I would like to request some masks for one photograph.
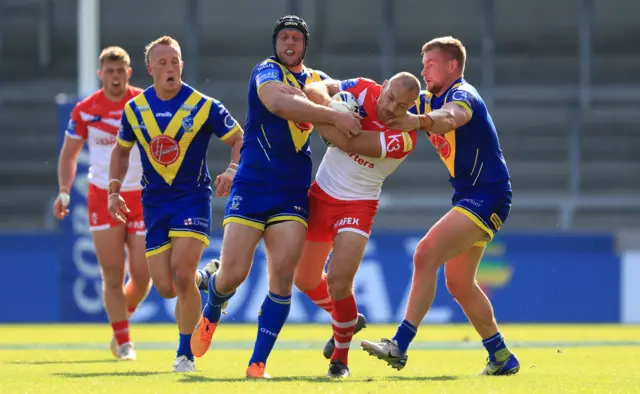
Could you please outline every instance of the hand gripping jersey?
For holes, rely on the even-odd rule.
[[[359,103],[363,130],[380,131],[382,150],[381,158],[373,158],[343,151],[336,147],[328,147],[316,175],[316,182],[325,193],[338,200],[379,200],[382,185],[386,177],[393,173],[415,147],[416,141],[416,131],[406,132],[401,132],[397,130],[389,130],[378,118],[376,108],[377,102],[381,92],[381,86],[371,80],[363,78],[340,81],[340,89],[354,94]]]
[[[111,102],[105,95],[102,88],[76,105],[71,114],[66,133],[70,138],[87,140],[89,151],[90,168],[88,177],[90,184],[106,190],[108,186],[108,170],[112,148],[116,141],[117,132],[120,127],[123,108],[128,101],[141,93],[142,89],[129,86],[123,99],[119,102]],[[141,185],[142,168],[139,152],[134,152],[130,157],[129,169],[122,185],[122,191],[141,190]]]
[[[235,179],[239,182],[276,188],[287,187],[309,187],[312,175],[312,166],[309,142],[312,125],[308,123],[288,121],[270,112],[259,99],[258,91],[269,82],[280,82],[300,89],[307,83],[323,80],[328,78],[324,73],[304,67],[301,73],[293,73],[271,57],[257,65],[252,71],[248,94],[248,110],[240,164]]]
[[[430,134],[429,138],[449,172],[451,184],[456,191],[460,191],[474,187],[490,188],[500,190],[510,190],[509,173],[499,143],[496,128],[484,102],[474,87],[461,78],[453,83],[451,87],[441,96],[437,97],[428,92],[421,92],[417,105],[411,111],[418,114],[424,114],[441,108],[446,103],[457,103],[472,113],[472,118],[468,123],[443,135],[435,134]]]

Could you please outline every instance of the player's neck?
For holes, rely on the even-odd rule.
[[[452,77],[444,84],[443,83],[443,88],[438,92],[434,95],[437,97],[440,97],[447,92],[456,81],[462,78],[462,76],[461,75],[457,75]]]
[[[154,84],[154,88],[157,98],[163,101],[171,100],[172,99],[177,96],[181,89],[183,85],[182,81],[181,81],[177,88],[168,90],[160,88],[158,85]]]
[[[103,89],[104,95],[109,101],[118,103],[119,102],[123,100],[127,93],[128,89],[129,86],[127,85],[121,94],[115,95],[111,93],[108,89]]]
[[[287,66],[287,69],[291,72],[297,73],[301,73],[304,67],[302,63],[299,64],[295,66],[290,66],[292,67]]]

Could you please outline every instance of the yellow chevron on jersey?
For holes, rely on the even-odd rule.
[[[299,152],[306,144],[313,129],[313,125],[307,122],[296,122],[289,120],[287,120],[288,126],[296,151]],[[276,65],[281,69],[284,76],[284,83],[296,88],[301,89],[301,87],[295,77],[286,67],[275,61],[268,59],[267,61]],[[322,81],[320,74],[313,70],[305,68],[308,74],[305,84],[315,82]]]
[[[193,118],[193,124],[189,129],[189,133],[182,133],[178,140],[178,156],[172,163],[162,164],[155,159],[150,145],[154,139],[165,137],[174,140],[183,125],[183,121],[191,114],[192,110],[204,97],[196,90],[183,102],[180,108],[173,116],[164,131],[158,125],[152,110],[144,95],[137,96],[134,100],[143,122],[143,126],[139,124],[138,120],[130,104],[125,105],[125,114],[131,126],[149,161],[158,174],[162,177],[167,184],[171,185],[181,167],[189,147],[201,128],[208,119],[213,100],[207,99]],[[147,142],[142,132],[142,126],[146,129],[151,141]]]

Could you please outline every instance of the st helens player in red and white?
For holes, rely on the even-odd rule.
[[[107,47],[100,54],[98,75],[104,87],[78,103],[72,111],[58,165],[59,196],[54,202],[53,213],[57,219],[62,220],[70,213],[67,207],[76,172],[78,156],[85,142],[88,142],[90,163],[87,203],[90,228],[103,278],[103,298],[107,314],[114,332],[111,347],[113,355],[123,360],[135,360],[135,353],[129,334],[129,318],[148,293],[151,283],[145,255],[145,229],[141,201],[141,182],[142,170],[139,154],[132,155],[127,176],[122,183],[123,196],[129,208],[126,227],[113,219],[108,210],[108,170],[112,148],[115,144],[125,103],[143,91],[128,84],[131,75],[130,58],[126,51],[118,47]],[[124,286],[125,270],[125,246],[129,257],[129,279]]]
[[[377,209],[382,186],[386,177],[393,173],[415,147],[416,141],[416,131],[404,132],[389,129],[384,123],[395,117],[403,115],[414,106],[420,91],[420,84],[416,77],[408,73],[399,73],[381,86],[369,79],[361,78],[339,81],[328,80],[307,85],[303,91],[314,102],[328,104],[330,97],[341,91],[350,92],[357,98],[363,131],[351,139],[340,133],[332,126],[315,124],[315,129],[333,145],[327,149],[309,192],[309,225],[303,254],[296,271],[295,284],[317,304],[332,315],[333,336],[325,347],[324,356],[331,359],[329,376],[349,376],[348,361],[348,350],[353,334],[363,328],[366,322],[363,316],[358,314],[352,291],[354,278],[363,256]],[[332,256],[326,275],[324,267],[332,248]]]

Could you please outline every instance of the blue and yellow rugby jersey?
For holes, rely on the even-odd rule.
[[[441,108],[446,103],[454,102],[464,107],[472,113],[471,121],[462,126],[445,134],[429,134],[429,138],[449,172],[451,184],[455,191],[461,191],[471,188],[485,188],[499,190],[511,190],[510,179],[506,163],[501,150],[495,126],[484,102],[474,87],[460,77],[440,98],[428,92],[421,92],[418,101],[411,111],[416,114],[424,114]]]
[[[172,100],[163,101],[158,98],[153,87],[147,88],[144,92],[128,102],[125,107],[117,140],[122,146],[131,147],[136,141],[140,150],[143,169],[142,185],[143,189],[142,201],[144,205],[154,205],[203,191],[207,196],[211,195],[211,178],[207,164],[207,150],[212,134],[224,141],[241,128],[222,103],[197,91],[184,83],[179,92]]]
[[[234,182],[256,184],[262,188],[299,187],[309,188],[311,182],[312,172],[311,150],[309,144],[312,125],[308,123],[288,121],[271,113],[259,99],[258,92],[266,83],[278,81],[297,88],[302,88],[308,83],[328,79],[328,76],[320,71],[304,68],[301,73],[293,73],[276,61],[274,57],[271,57],[255,66],[251,74],[248,93],[248,110],[240,163]]]

